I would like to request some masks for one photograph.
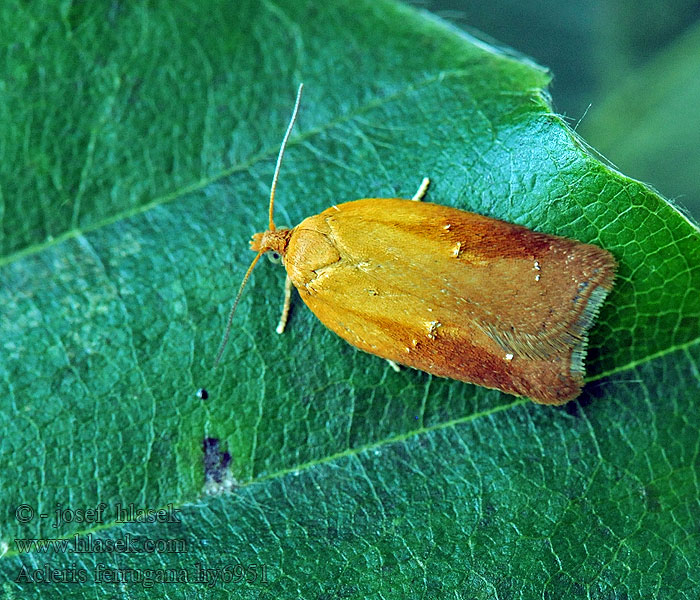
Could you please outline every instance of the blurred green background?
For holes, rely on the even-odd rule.
[[[472,0],[411,0],[412,5],[429,10],[479,38],[515,49],[550,69],[553,79],[550,89],[554,110],[567,117],[570,123],[587,142],[623,173],[651,185],[698,223],[700,214],[700,2],[692,0],[579,0],[570,3],[559,0],[494,0],[487,2]]]

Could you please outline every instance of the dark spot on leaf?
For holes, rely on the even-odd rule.
[[[647,509],[651,512],[657,513],[661,512],[662,508],[658,492],[653,488],[649,486],[645,486],[643,489],[643,493],[645,498],[646,504]]]
[[[204,462],[205,483],[215,482],[221,483],[231,462],[231,454],[227,451],[222,451],[219,438],[204,438],[203,442]]]
[[[591,405],[594,399],[590,394],[583,393],[576,401],[576,402],[581,409],[585,408]]]
[[[572,401],[565,404],[563,408],[565,412],[571,416],[579,417],[579,407],[578,402]]]
[[[592,404],[594,397],[589,392],[589,388],[586,387],[583,394],[576,399],[569,402],[562,407],[565,412],[570,415],[576,417],[581,416],[582,409],[583,409]]]

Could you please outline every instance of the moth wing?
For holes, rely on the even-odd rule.
[[[360,349],[430,373],[494,387],[541,402],[561,403],[576,396],[582,385],[586,333],[614,278],[615,263],[610,254],[600,248],[444,206],[399,199],[364,199],[333,207],[295,227],[285,259],[288,272],[304,301],[325,325]]]

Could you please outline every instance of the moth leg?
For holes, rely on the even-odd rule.
[[[430,180],[428,177],[424,177],[417,191],[414,195],[411,200],[416,201],[421,201],[425,195],[430,184]]]
[[[290,308],[292,288],[292,282],[288,274],[285,281],[284,300],[282,312],[279,322],[276,328],[276,333],[281,334],[284,332],[288,318]]]
[[[389,364],[394,371],[399,372],[400,372],[400,368],[398,364],[392,360],[386,359]]]

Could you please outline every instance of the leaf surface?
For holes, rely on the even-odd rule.
[[[90,586],[98,579],[98,564],[127,569],[186,568],[257,565],[255,582],[216,581],[212,597],[380,597],[623,597],[691,597],[697,588],[698,420],[700,304],[700,247],[698,230],[654,192],[599,163],[549,107],[542,94],[549,78],[543,70],[394,2],[288,1],[164,4],[3,4],[3,22],[13,23],[2,85],[0,307],[0,417],[5,424],[2,439],[2,590],[9,598],[94,596],[89,585],[16,580],[23,568],[85,568]],[[407,370],[395,373],[378,358],[360,353],[330,333],[297,300],[286,335],[276,336],[284,273],[262,263],[254,272],[237,313],[231,342],[218,371],[210,368],[231,300],[252,255],[246,246],[251,233],[265,228],[269,182],[297,85],[307,85],[299,122],[290,142],[278,187],[276,222],[293,225],[333,204],[362,197],[410,197],[424,175],[433,179],[428,199],[606,247],[620,262],[619,277],[591,335],[587,386],[580,401],[563,408],[545,408],[504,394]],[[158,540],[186,540],[177,552],[22,551],[14,539],[72,537],[122,541],[128,534]],[[116,505],[174,509],[182,523],[118,524]],[[104,522],[50,524],[57,504],[75,510],[106,504]],[[155,593],[140,583],[111,584],[102,577],[96,589],[130,599]],[[159,595],[193,597],[205,584],[154,584]],[[15,509],[29,504],[35,518],[21,524]],[[195,397],[199,386],[209,389],[208,401]]]

